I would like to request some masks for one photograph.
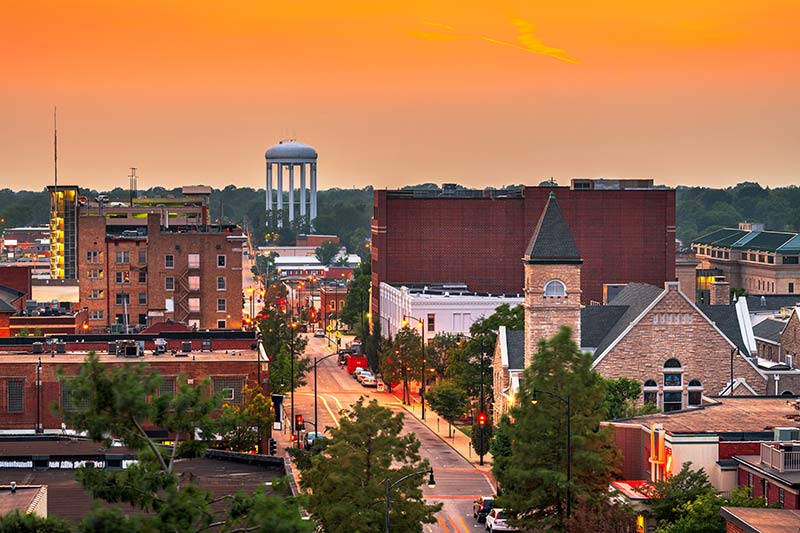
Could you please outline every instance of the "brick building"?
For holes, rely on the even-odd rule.
[[[342,286],[336,285],[322,285],[319,290],[320,298],[320,309],[322,326],[326,327],[330,321],[335,320],[339,317],[341,312],[344,308],[349,290],[349,285]]]
[[[750,294],[800,294],[800,234],[788,232],[766,231],[763,224],[741,223],[738,229],[730,228],[723,228],[697,238],[692,242],[692,248],[696,253],[702,269],[720,271],[733,287],[745,289]]]
[[[488,191],[465,191],[445,187],[444,191],[375,191],[371,234],[372,270],[372,317],[379,317],[379,289],[381,281],[395,285],[429,283],[464,283],[470,291],[485,293],[521,293],[523,288],[524,274],[520,261],[551,191],[555,192],[585,264],[580,290],[581,302],[602,301],[604,284],[639,282],[659,286],[675,278],[674,256],[675,244],[675,190],[654,188],[652,181],[635,184],[639,189],[627,189],[624,180],[613,189],[582,190],[577,187],[526,187],[516,190]]]
[[[198,338],[193,341],[170,340],[169,349],[177,352],[153,355],[153,340],[142,341],[146,348],[144,357],[127,358],[108,354],[108,343],[67,343],[65,353],[45,354],[34,354],[30,351],[4,350],[0,365],[0,433],[35,433],[38,403],[39,407],[38,417],[42,433],[62,433],[61,418],[50,409],[53,404],[69,411],[69,382],[59,382],[56,375],[59,370],[66,376],[77,375],[89,349],[96,349],[103,364],[114,365],[138,364],[143,361],[164,377],[161,390],[165,392],[173,392],[181,380],[190,385],[199,383],[206,378],[211,378],[213,392],[223,394],[227,401],[240,402],[242,388],[245,383],[258,384],[258,377],[268,390],[268,369],[265,361],[259,369],[258,352],[250,348],[255,339],[226,341],[218,339],[212,341],[218,346],[211,351],[201,351],[202,340]],[[41,386],[37,388],[37,365],[41,360]],[[183,342],[192,343],[192,351],[186,351]],[[226,349],[225,346],[242,346],[238,349]]]
[[[155,211],[134,220],[145,221],[145,225],[108,225],[108,218],[101,216],[81,216],[79,220],[80,234],[80,260],[78,269],[81,305],[88,308],[91,331],[103,331],[112,325],[123,331],[127,322],[129,329],[139,329],[153,323],[171,319],[199,329],[220,328],[239,329],[242,324],[242,243],[245,238],[237,226],[210,226],[162,225],[162,213]]]

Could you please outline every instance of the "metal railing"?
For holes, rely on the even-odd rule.
[[[789,444],[782,444],[762,443],[760,454],[761,463],[782,472],[791,471],[800,471],[800,444],[795,445]]]

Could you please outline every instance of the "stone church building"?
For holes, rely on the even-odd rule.
[[[775,395],[800,393],[800,370],[770,371],[759,366],[746,298],[730,303],[727,285],[722,285],[714,305],[697,304],[681,290],[680,281],[669,281],[662,287],[638,283],[629,283],[605,305],[581,306],[580,287],[582,268],[581,255],[558,205],[555,194],[551,193],[523,258],[525,277],[525,331],[521,332],[500,329],[494,355],[494,417],[495,423],[513,402],[524,368],[529,365],[540,339],[552,337],[563,324],[570,327],[581,349],[594,355],[593,368],[606,378],[628,377],[639,382],[644,390],[640,401],[653,403],[666,412],[702,405],[702,396],[729,395]],[[620,238],[624,238],[624,229],[620,230]],[[619,261],[631,260],[620,256]]]

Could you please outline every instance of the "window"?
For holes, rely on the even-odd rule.
[[[173,395],[175,392],[175,378],[166,378],[166,377],[161,380],[159,391],[159,396]]]
[[[89,296],[89,299],[103,299],[104,297],[104,290],[94,289],[92,289]]]
[[[197,291],[200,290],[200,277],[198,276],[189,276],[188,278],[188,282],[189,290],[193,291]]]
[[[217,312],[226,312],[227,308],[226,301],[226,299],[222,298],[218,298],[217,301]]]
[[[200,267],[200,254],[188,254],[188,268],[195,269],[201,268]]]
[[[765,499],[768,499],[769,483],[767,479],[762,477],[761,482],[761,486],[762,494]]]
[[[115,264],[130,264],[130,251],[116,251],[115,256]]]
[[[192,312],[200,312],[200,298],[190,298],[188,299],[189,311]]]
[[[664,363],[664,387],[682,387],[682,374],[681,372],[682,368],[680,363],[677,359],[671,358]]]
[[[91,311],[89,314],[89,320],[104,320],[104,311],[102,310],[97,310],[95,311]]]
[[[244,381],[242,378],[213,378],[213,391],[215,395],[220,394],[223,400],[235,403],[241,403],[241,393]]]
[[[800,256],[783,256],[782,260],[783,264],[799,264],[800,262]]]
[[[644,404],[650,404],[657,405],[658,397],[658,386],[655,380],[650,379],[650,380],[645,381],[643,388],[644,392]]]
[[[146,313],[144,313],[138,315],[138,324],[145,326],[147,325],[148,318]]]
[[[664,373],[664,387],[680,387],[682,384],[682,375],[679,373]]]
[[[682,392],[667,392],[665,391],[663,395],[663,411],[666,412],[676,411],[682,409]]]
[[[128,272],[115,272],[115,281],[117,284],[130,283],[130,273]]]
[[[130,305],[130,294],[128,293],[116,293],[115,296],[115,304],[118,305]]]
[[[226,327],[226,320],[222,319],[218,320],[217,321],[217,328],[220,329],[225,329]]]
[[[435,316],[437,316],[433,313],[429,313],[428,315],[427,313],[427,331],[430,332],[434,332],[436,331],[435,326]]]
[[[116,314],[115,321],[115,323],[122,325],[125,324],[130,324],[129,318],[129,314]]]
[[[141,266],[141,264],[146,264],[147,260],[147,251],[145,250],[139,250],[138,253],[138,262]]]
[[[165,280],[165,290],[170,291],[174,291],[174,278],[172,277],[166,277]]]
[[[143,270],[140,270],[138,274],[138,279],[139,283],[143,283],[142,284],[147,282],[147,271]]]
[[[147,293],[141,291],[138,295],[138,304],[141,305],[147,305]]]
[[[750,472],[748,472],[747,475],[747,483],[748,487],[753,488],[753,474]],[[752,490],[751,493],[752,495]]]
[[[701,382],[698,380],[694,379],[689,382],[688,387],[688,405],[693,406],[698,406],[702,404],[702,394],[703,390]]]
[[[785,494],[784,489],[780,487],[779,486],[778,493],[778,500],[780,508],[784,508]]]
[[[550,280],[545,284],[544,291],[544,297],[562,297],[566,296],[566,287],[562,281],[556,280]]]
[[[62,381],[61,392],[61,406],[64,412],[75,412],[81,409],[85,409],[89,407],[89,402],[85,398],[79,401],[73,398],[74,385],[68,380],[63,382]]]
[[[770,255],[768,255],[767,258],[767,263],[772,264],[774,264],[774,256]]]
[[[165,268],[170,269],[174,268],[174,255],[170,254],[166,254],[168,255],[165,255]]]
[[[217,267],[222,268],[226,267],[226,256],[224,255],[217,255]]]
[[[790,294],[794,293],[794,284],[793,282],[789,282],[788,285],[788,291]]]
[[[87,277],[90,279],[101,279],[104,277],[104,273],[103,269],[90,269],[88,272]]]
[[[91,250],[86,252],[86,259],[87,263],[92,264],[101,264],[103,261],[103,251]]]
[[[23,413],[23,400],[24,380],[9,380],[7,383],[7,400],[8,413]]]
[[[218,276],[217,279],[217,290],[223,291],[226,290],[226,278],[223,276]]]

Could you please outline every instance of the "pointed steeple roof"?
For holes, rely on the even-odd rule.
[[[523,261],[530,264],[582,264],[581,256],[565,219],[557,202],[555,193],[551,192],[546,206],[540,218],[527,248]]]

